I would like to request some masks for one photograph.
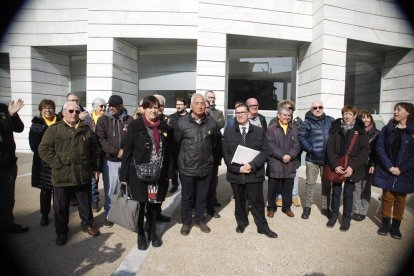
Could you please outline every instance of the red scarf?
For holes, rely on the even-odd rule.
[[[160,135],[158,129],[158,128],[160,124],[160,120],[158,117],[157,120],[158,121],[152,122],[148,120],[147,119],[145,115],[143,116],[142,116],[145,126],[150,128],[154,131],[152,131],[153,135],[153,141],[155,146],[156,152],[157,153],[159,152],[160,144]]]

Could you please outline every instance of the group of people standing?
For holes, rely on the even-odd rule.
[[[366,218],[369,205],[371,184],[383,188],[382,203],[382,224],[377,233],[390,236],[401,239],[400,226],[404,211],[406,194],[414,192],[414,108],[412,103],[402,102],[395,105],[393,118],[381,131],[377,130],[371,114],[367,111],[358,111],[354,106],[346,105],[341,109],[342,117],[336,120],[325,113],[322,101],[313,102],[303,121],[298,117],[292,120],[295,107],[293,101],[287,100],[278,103],[277,117],[268,125],[259,111],[259,103],[253,98],[235,104],[235,120],[228,122],[223,135],[221,130],[225,124],[223,112],[215,108],[215,92],[207,91],[204,95],[199,93],[192,94],[189,113],[185,109],[187,102],[180,98],[176,101],[177,112],[169,116],[163,114],[165,99],[160,95],[147,96],[141,100],[133,117],[129,115],[123,105],[123,98],[113,94],[107,102],[102,98],[93,99],[93,110],[89,113],[80,106],[76,95],[70,92],[61,112],[55,115],[55,102],[44,98],[39,104],[39,115],[33,118],[28,140],[33,154],[32,186],[40,188],[40,225],[49,225],[49,215],[53,197],[54,221],[57,235],[56,244],[61,246],[67,243],[70,199],[76,197],[83,231],[95,237],[101,233],[93,224],[93,211],[99,211],[99,174],[103,175],[105,198],[104,208],[105,226],[110,227],[114,224],[107,219],[110,208],[110,196],[115,192],[117,185],[126,185],[131,193],[131,197],[140,202],[137,243],[138,250],[148,249],[148,240],[155,247],[163,245],[155,226],[157,221],[169,222],[170,218],[163,215],[161,206],[168,192],[170,178],[172,182],[171,192],[176,192],[181,182],[181,235],[189,235],[193,224],[206,234],[211,231],[205,220],[205,214],[215,218],[221,217],[214,208],[220,205],[217,200],[218,167],[223,159],[227,169],[226,179],[231,185],[235,203],[236,233],[242,233],[249,224],[248,211],[252,213],[258,232],[270,238],[277,238],[277,234],[269,228],[266,217],[273,218],[277,209],[276,198],[281,193],[282,201],[281,211],[289,217],[296,216],[291,209],[292,201],[298,194],[298,178],[296,174],[302,151],[306,152],[306,183],[302,219],[309,219],[313,202],[313,192],[318,176],[321,176],[322,194],[322,214],[328,217],[327,227],[334,227],[339,218],[340,198],[343,190],[343,209],[340,231],[348,231],[351,220],[361,221]],[[144,163],[158,164],[161,169],[160,178],[152,184],[137,179],[136,166]],[[21,131],[15,117],[23,104],[21,100],[2,111],[4,118],[10,121],[9,132]],[[256,156],[241,163],[232,162],[234,155],[241,146],[255,150]],[[2,227],[13,232],[27,232],[27,227],[15,224],[10,214],[1,217]],[[331,183],[323,178],[324,165],[347,178],[344,183]],[[147,187],[156,185],[157,197],[149,199]],[[263,184],[267,175],[268,179],[267,207],[263,195]],[[349,163],[343,168],[338,159],[349,153]],[[2,164],[8,164],[3,157],[5,135],[2,128]]]

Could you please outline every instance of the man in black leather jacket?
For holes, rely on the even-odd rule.
[[[214,151],[220,149],[219,145],[221,136],[217,124],[213,118],[205,115],[206,106],[204,96],[198,93],[194,93],[191,99],[191,112],[179,119],[175,131],[175,140],[179,148],[178,161],[178,165],[182,187],[181,218],[183,225],[180,232],[185,236],[190,233],[192,220],[192,204],[195,200],[195,224],[202,232],[209,233],[211,229],[204,223],[204,214],[206,207],[207,196],[214,165]],[[196,198],[193,200],[193,196],[194,188],[196,191]]]

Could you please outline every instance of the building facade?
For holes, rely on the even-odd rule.
[[[98,96],[107,99],[113,94],[120,94],[124,99],[125,106],[132,114],[140,98],[156,93],[164,95],[166,99],[166,114],[175,111],[175,97],[190,98],[192,93],[215,90],[217,107],[223,110],[231,117],[235,101],[255,97],[260,101],[260,112],[270,118],[275,115],[277,101],[289,98],[296,102],[298,115],[303,117],[311,102],[319,99],[324,102],[328,114],[338,118],[343,104],[353,104],[360,108],[368,109],[384,121],[391,119],[394,104],[399,101],[414,101],[414,32],[412,26],[395,1],[379,0],[254,0],[155,0],[149,1],[127,0],[32,0],[23,6],[2,38],[0,46],[0,102],[7,102],[11,99],[23,98],[27,106],[20,111],[26,130],[15,136],[18,150],[29,151],[28,134],[31,118],[38,113],[37,106],[41,99],[48,98],[55,100],[59,111],[68,92],[76,92],[87,110],[91,109],[91,101]]]

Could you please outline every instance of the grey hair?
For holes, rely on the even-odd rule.
[[[166,101],[165,97],[159,94],[155,94],[152,96],[154,96],[161,102],[162,101],[164,105],[166,102]]]
[[[64,102],[66,103],[62,106],[64,107],[61,109],[66,111],[67,109],[67,105],[70,104],[75,104],[76,105],[78,110],[80,110],[80,109],[79,105],[73,102]]]
[[[95,98],[92,102],[92,107],[95,107],[99,105],[105,105],[106,103],[106,101],[102,98]]]
[[[291,109],[280,107],[282,106],[279,106],[277,111],[279,115],[282,111],[285,111],[289,113],[290,114],[294,113],[293,112]]]
[[[200,97],[204,99],[202,100],[205,100],[205,97],[200,93],[194,93],[191,97],[191,104],[193,104],[194,100],[196,97]]]
[[[213,93],[215,96],[215,92],[211,90],[209,90],[205,92],[204,97],[208,98],[207,97],[208,93]]]

